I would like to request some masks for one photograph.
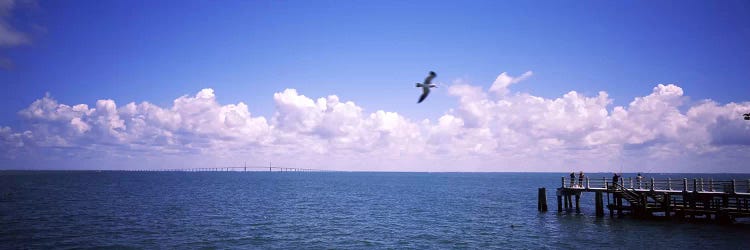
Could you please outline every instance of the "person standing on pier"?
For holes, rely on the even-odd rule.
[[[578,181],[578,185],[579,187],[583,187],[584,175],[585,174],[581,171],[579,172]]]
[[[572,172],[570,174],[570,186],[571,188],[575,186],[575,174],[576,173]]]
[[[621,177],[616,173],[615,172],[612,178],[612,188],[615,189],[617,185],[619,177]]]
[[[636,176],[637,184],[639,189],[642,189],[642,180],[644,177],[639,173],[637,173],[637,178]]]

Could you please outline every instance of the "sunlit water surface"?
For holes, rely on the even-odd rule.
[[[750,244],[750,228],[746,225],[723,226],[706,223],[687,223],[664,221],[644,221],[626,218],[594,217],[593,194],[584,194],[581,201],[582,213],[557,213],[555,191],[563,174],[545,173],[380,173],[316,172],[295,173],[263,172],[116,172],[56,171],[30,172],[4,171],[0,176],[0,248],[103,247],[165,248],[376,248],[634,248],[747,249]],[[546,187],[550,212],[540,214],[537,210],[537,187]],[[698,175],[702,177],[749,179],[748,175]],[[660,178],[681,178],[685,175],[659,175]],[[606,175],[589,174],[597,179]]]

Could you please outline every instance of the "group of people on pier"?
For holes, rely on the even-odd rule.
[[[617,174],[618,173],[614,173],[612,179],[612,187],[616,187],[619,182],[621,186],[625,184],[622,182],[622,176]],[[638,190],[643,188],[642,182],[643,183],[644,176],[641,175],[641,173],[637,173],[636,180]],[[631,185],[632,187],[632,182]]]
[[[577,176],[577,179],[575,172],[571,172],[569,176],[570,176],[570,183],[569,187],[585,187],[584,183],[585,177],[584,172],[580,171]],[[612,179],[612,187],[616,187],[619,182],[621,186],[625,184],[622,181],[622,177],[619,173],[614,173]],[[634,187],[639,189],[643,188],[643,182],[644,176],[641,175],[641,173],[637,173],[637,175],[635,178],[636,182],[636,186]],[[576,179],[578,180],[576,183]]]
[[[584,185],[585,176],[583,172],[581,170],[578,175],[578,181],[576,184],[575,179],[576,179],[575,176],[576,176],[574,172],[571,172],[570,175],[570,187],[583,187]]]

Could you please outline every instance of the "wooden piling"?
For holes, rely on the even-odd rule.
[[[558,190],[557,199],[557,205],[558,213],[562,212],[562,196],[561,196],[559,191]]]
[[[614,215],[614,209],[613,205],[610,201],[610,196],[608,191],[607,196],[607,200],[608,206],[610,217],[613,217]],[[614,199],[614,194],[611,195],[613,196],[612,198]]]
[[[538,189],[538,211],[542,212],[546,212],[548,208],[547,205],[546,193],[546,189],[543,187]]]
[[[664,195],[662,206],[664,210],[665,216],[667,218],[668,218],[672,215],[670,215],[671,211],[671,198],[669,193],[668,193]]]
[[[598,217],[602,217],[604,216],[603,205],[603,201],[602,192],[596,192],[595,195],[596,212],[596,216]]]
[[[689,200],[689,205],[691,209],[691,210],[695,211],[696,207],[696,199],[698,195],[697,194],[697,189],[695,189],[695,184],[694,186],[694,190],[693,192],[688,194]],[[695,214],[694,212],[690,214],[691,220],[694,220],[695,218]],[[694,184],[696,183],[694,178]]]
[[[619,194],[618,193],[616,200],[615,199],[617,210],[617,214],[618,216],[622,216],[623,214],[623,207],[622,200],[623,200],[621,195]]]
[[[575,198],[575,203],[576,213],[580,213],[580,193],[576,193]]]
[[[572,209],[573,207],[573,199],[572,194],[569,193],[567,196],[568,200],[568,209]]]

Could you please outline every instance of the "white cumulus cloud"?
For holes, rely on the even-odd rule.
[[[533,75],[533,71],[527,71],[520,76],[516,77],[509,76],[506,72],[501,73],[495,80],[491,86],[489,90],[490,91],[502,96],[509,92],[508,87],[512,84],[514,84],[525,80]]]
[[[380,110],[368,112],[353,101],[343,100],[336,94],[312,99],[290,88],[274,94],[273,99],[276,109],[271,117],[254,116],[245,103],[219,104],[213,89],[203,89],[194,95],[177,97],[170,107],[160,107],[147,102],[119,104],[109,99],[98,100],[91,106],[62,104],[47,94],[19,112],[25,123],[20,128],[0,127],[0,145],[2,162],[19,164],[30,159],[49,158],[58,161],[79,161],[128,162],[154,167],[168,167],[174,164],[201,166],[208,164],[238,164],[243,161],[262,163],[272,160],[278,165],[359,170],[424,171],[566,171],[572,168],[590,171],[612,171],[624,165],[624,171],[645,171],[658,166],[660,171],[706,171],[747,172],[744,162],[750,159],[750,122],[743,120],[741,114],[750,112],[750,102],[721,104],[709,99],[691,104],[680,87],[674,84],[658,84],[649,95],[634,98],[627,106],[612,106],[613,101],[604,90],[591,97],[572,91],[555,98],[542,98],[529,93],[511,93],[507,87],[533,75],[530,71],[516,78],[501,73],[488,90],[458,81],[448,88],[448,93],[458,99],[458,104],[435,120],[412,120],[396,112]]]

